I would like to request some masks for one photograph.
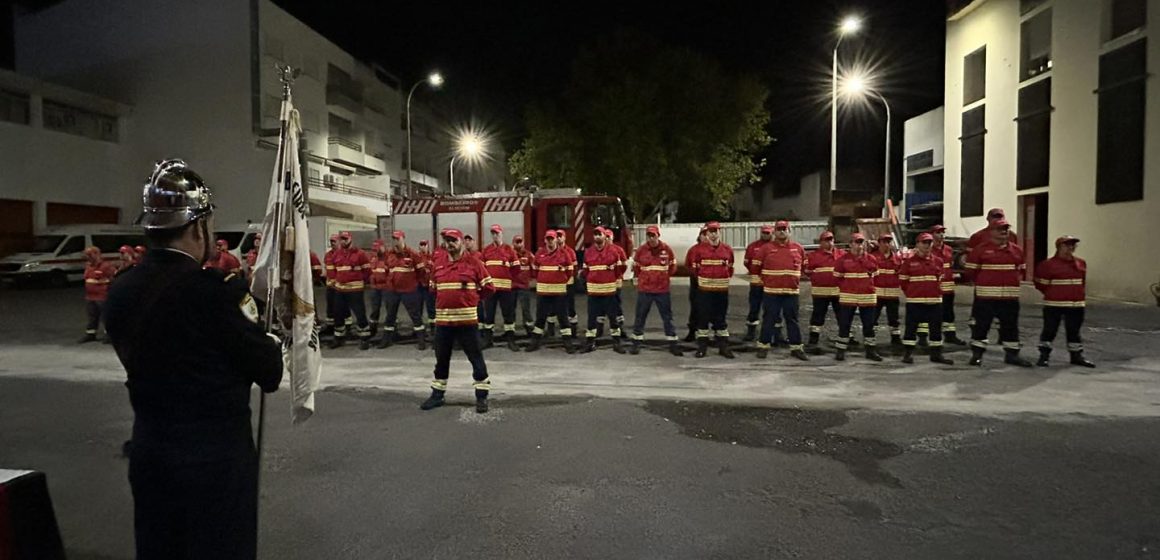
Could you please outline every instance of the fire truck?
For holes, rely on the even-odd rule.
[[[393,202],[393,212],[391,218],[380,221],[380,238],[389,239],[391,230],[403,230],[410,246],[417,246],[421,239],[438,245],[438,232],[444,228],[456,228],[475,238],[478,249],[490,242],[489,229],[493,223],[503,226],[505,242],[509,243],[517,235],[525,237],[525,247],[534,253],[543,245],[546,231],[565,230],[567,243],[574,248],[581,259],[584,251],[593,241],[595,227],[602,226],[613,231],[615,244],[620,245],[630,257],[633,253],[633,231],[619,198],[605,195],[583,195],[579,189],[540,189],[531,191],[493,192],[451,196],[402,199]]]

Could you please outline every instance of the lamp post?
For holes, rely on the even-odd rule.
[[[443,78],[439,72],[433,72],[424,79],[417,82],[411,87],[407,97],[406,106],[406,129],[407,163],[406,186],[406,193],[408,197],[413,196],[411,173],[412,167],[411,118],[410,110],[412,97],[416,89],[423,83],[427,83],[433,88],[439,88],[443,83]]]
[[[845,88],[849,95],[867,95],[878,99],[884,106],[886,118],[885,137],[884,195],[883,206],[883,217],[888,217],[886,206],[889,199],[890,182],[889,178],[891,157],[890,151],[891,141],[892,113],[888,102],[881,94],[866,86],[866,79],[856,76],[848,79]]]
[[[836,179],[837,167],[837,108],[838,86],[838,49],[843,38],[847,35],[855,33],[861,28],[861,21],[857,17],[849,16],[843,20],[839,28],[838,39],[833,49],[832,66],[831,119],[830,175],[830,181],[831,191],[836,190],[837,183]]]

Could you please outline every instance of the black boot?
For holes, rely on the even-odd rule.
[[[423,351],[427,350],[426,330],[421,330],[416,332],[417,342],[417,346],[418,350]]]
[[[744,342],[752,342],[756,339],[757,331],[757,325],[747,325],[746,333],[743,339]]]
[[[872,345],[866,345],[865,352],[865,357],[870,360],[878,362],[883,361],[882,356],[876,351],[876,346]]]
[[[913,356],[914,350],[912,347],[906,347],[904,351],[903,357],[901,361],[907,364],[913,364],[914,362]],[[933,358],[933,352],[932,354],[932,360]]]
[[[384,349],[390,347],[394,342],[394,336],[395,332],[392,330],[384,330],[381,338],[377,345],[377,348]]]
[[[846,349],[840,348],[836,350],[835,357],[835,361],[845,361],[846,357]]]
[[[670,341],[669,344],[669,351],[671,355],[678,357],[683,357],[683,353],[676,341]]]
[[[378,334],[379,328],[378,323],[372,320],[370,327],[370,337],[373,338]]]
[[[371,346],[370,338],[367,336],[361,336],[360,339],[359,350],[364,351],[369,350]]]
[[[487,413],[489,409],[488,398],[486,397],[477,397],[476,402],[476,412],[482,414]]]
[[[729,339],[726,337],[720,337],[717,341],[718,346],[719,350],[719,354],[723,357],[729,359],[734,359],[735,357],[729,346]]]
[[[1070,353],[1070,364],[1084,367],[1093,368],[1097,366],[1094,363],[1088,360],[1084,356],[1083,351],[1074,351]]]
[[[689,327],[689,331],[687,335],[683,340],[685,342],[694,342],[696,339],[696,335],[694,327]]]
[[[625,347],[624,349],[622,338],[618,336],[612,337],[613,343],[613,349],[615,353],[622,354],[626,353]]]
[[[766,359],[769,351],[769,347],[764,345],[759,344],[756,351],[755,355],[757,359]]]
[[[808,361],[809,359],[806,354],[802,348],[795,348],[791,350],[790,355],[795,358],[802,361]]]
[[[533,352],[537,351],[540,347],[543,339],[543,335],[537,334],[533,334],[529,343],[525,351],[528,352]]]
[[[1022,358],[1019,354],[1019,350],[1009,349],[1005,349],[1005,354],[1004,363],[1021,367],[1032,367],[1032,363],[1027,360]]]
[[[585,342],[580,351],[582,353],[589,353],[595,351],[596,347],[596,339],[593,337],[587,337]]]
[[[1042,367],[1048,367],[1049,363],[1049,359],[1051,352],[1051,348],[1039,348],[1039,358],[1035,365]]]
[[[985,349],[974,347],[971,348],[972,356],[969,362],[969,365],[974,366],[980,366],[982,357]]]
[[[85,334],[82,338],[78,340],[78,344],[84,344],[89,342],[93,342],[97,340],[96,334]]]
[[[519,348],[516,342],[516,338],[514,330],[507,330],[504,335],[506,342],[507,347],[510,351],[514,352],[518,352]]]
[[[701,338],[699,337],[696,339],[697,349],[695,353],[695,357],[700,358],[704,358],[707,354],[708,342],[708,338]]]
[[[953,365],[953,360],[944,357],[942,347],[932,347],[930,355],[930,361],[933,363],[937,363],[947,365]]]
[[[420,406],[421,410],[430,410],[445,405],[444,397],[445,391],[436,389],[432,389],[432,392],[428,399],[423,402]]]
[[[483,329],[481,332],[481,349],[488,349],[494,346],[493,340],[494,332],[491,328],[487,329]]]
[[[331,349],[335,349],[339,348],[343,346],[345,341],[345,336],[335,336],[332,340],[329,346]]]
[[[628,348],[628,353],[632,355],[638,355],[640,351],[640,342],[636,340],[633,340],[630,345],[629,350]]]
[[[891,334],[891,344],[892,348],[896,349],[900,349],[904,347],[901,337],[901,335],[897,334]]]
[[[966,346],[967,342],[957,337],[956,333],[953,330],[948,332],[944,332],[943,340],[944,344],[951,344],[959,346]]]
[[[576,351],[574,338],[571,335],[562,337],[566,353],[571,354],[575,353]]]
[[[819,345],[820,337],[820,333],[811,332],[805,350],[808,353],[814,355],[822,355],[823,352]]]

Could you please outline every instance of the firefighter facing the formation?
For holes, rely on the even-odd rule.
[[[504,322],[504,340],[509,350],[518,351],[515,339],[516,296],[513,281],[520,273],[519,257],[512,247],[504,243],[502,226],[494,223],[490,228],[492,242],[483,249],[480,255],[493,281],[494,291],[484,302],[484,317],[479,326],[483,337],[483,348],[492,347],[497,306],[502,313]]]
[[[480,298],[489,296],[493,290],[492,279],[481,261],[465,253],[463,233],[457,229],[444,229],[440,234],[447,250],[434,257],[432,283],[436,292],[436,312],[434,342],[436,361],[431,395],[420,407],[424,410],[429,410],[443,405],[449,376],[451,353],[456,342],[462,348],[472,366],[477,413],[487,413],[490,382],[480,343],[478,320],[478,306]]]
[[[129,453],[129,479],[133,497],[136,557],[142,560],[184,558],[249,559],[257,557],[258,457],[251,434],[250,392],[255,383],[266,393],[277,390],[284,369],[280,342],[261,327],[257,309],[244,280],[237,275],[202,267],[213,252],[212,195],[200,177],[179,159],[158,163],[143,190],[144,211],[140,220],[151,247],[142,263],[113,283],[107,302],[107,330],[128,378],[126,385],[134,414],[132,442]]]
[[[536,320],[533,330],[531,342],[527,348],[527,352],[534,352],[541,346],[544,335],[544,330],[549,316],[556,318],[560,327],[560,334],[565,346],[566,352],[570,354],[574,352],[572,333],[568,319],[568,284],[573,276],[574,262],[560,244],[557,232],[549,230],[545,235],[544,245],[535,256],[532,267],[536,282],[537,306]]]
[[[610,328],[614,351],[621,354],[626,353],[622,343],[621,330],[617,320],[618,308],[616,299],[618,286],[627,268],[622,255],[608,240],[602,227],[597,227],[594,243],[585,250],[583,267],[580,274],[587,281],[587,313],[588,323],[585,338],[584,352],[593,352],[596,348],[598,318],[606,318]]]
[[[792,357],[803,361],[808,360],[803,347],[799,321],[799,282],[805,263],[806,254],[803,247],[790,239],[790,224],[786,221],[778,221],[774,228],[774,239],[762,247],[757,256],[761,263],[759,271],[763,284],[763,316],[761,333],[757,347],[757,358],[764,359],[775,340],[774,332],[778,323],[785,322]]]
[[[673,322],[670,288],[670,280],[677,270],[676,256],[670,247],[661,240],[659,226],[651,225],[646,228],[646,241],[636,252],[633,260],[634,274],[637,291],[635,318],[631,339],[630,354],[638,355],[644,338],[644,327],[651,308],[655,304],[660,315],[667,343],[671,354],[678,357],[682,356]]]
[[[1020,307],[1020,285],[1025,267],[1023,249],[1010,240],[1009,224],[1003,218],[990,223],[991,240],[975,246],[967,257],[966,276],[975,282],[975,302],[973,308],[974,322],[971,345],[972,357],[969,363],[974,366],[981,365],[983,355],[986,349],[988,335],[993,321],[997,318],[999,325],[999,338],[1005,353],[1005,363],[1022,367],[1031,367],[1031,363],[1020,356],[1021,343],[1019,338],[1018,323]]]
[[[224,239],[219,239],[216,243],[215,253],[205,265],[206,268],[211,268],[220,270],[229,274],[241,274],[241,262],[229,252],[229,247],[228,242]]]
[[[726,321],[729,301],[729,283],[733,273],[734,257],[732,248],[721,240],[719,222],[711,221],[705,225],[707,242],[698,246],[692,258],[690,273],[697,276],[697,296],[696,307],[697,319],[696,332],[697,346],[696,357],[703,358],[707,353],[710,335],[714,335],[716,344],[722,357],[733,359],[734,355],[729,346],[729,333]]]

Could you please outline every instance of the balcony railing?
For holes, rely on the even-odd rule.
[[[362,145],[352,140],[339,136],[331,136],[327,139],[329,144],[335,144],[361,153],[363,150]]]
[[[387,194],[367,189],[331,182],[327,182],[322,179],[310,178],[305,181],[309,188],[318,188],[328,190],[334,192],[358,196],[380,200],[389,200],[390,196]]]

